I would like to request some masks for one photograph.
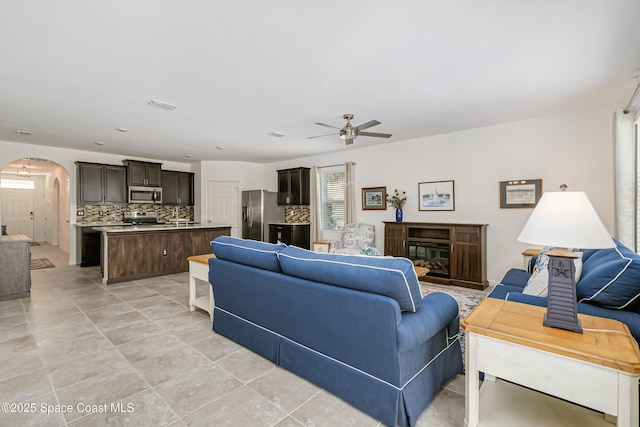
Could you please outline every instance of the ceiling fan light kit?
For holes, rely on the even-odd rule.
[[[351,121],[354,117],[352,113],[343,114],[343,117],[347,122],[346,126],[342,128],[337,127],[323,123],[315,123],[318,125],[340,130],[339,132],[330,134],[307,137],[310,139],[334,135],[338,135],[341,139],[345,140],[346,145],[352,144],[354,139],[360,136],[389,138],[393,135],[384,133],[362,132],[362,130],[381,124],[381,122],[374,120],[364,123],[356,127],[352,126]]]

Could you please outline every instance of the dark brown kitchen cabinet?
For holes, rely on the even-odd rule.
[[[101,245],[100,231],[95,230],[91,227],[78,227],[76,233],[76,263],[82,267],[95,266],[100,265]]]
[[[420,279],[430,282],[479,289],[484,289],[489,285],[486,276],[486,224],[463,224],[396,222],[385,222],[384,256],[396,256],[409,258],[417,266],[429,268],[430,272]]]
[[[310,224],[269,224],[269,239],[270,243],[276,243],[280,242],[310,250]]]
[[[127,182],[129,186],[138,186],[161,187],[161,163],[156,163],[131,160],[124,160],[123,162],[127,169]]]
[[[294,169],[278,170],[278,205],[310,205],[310,168],[292,168]]]
[[[168,171],[162,170],[163,205],[194,205],[194,174],[189,172]]]
[[[78,197],[78,205],[82,205],[122,204],[127,203],[126,174],[126,168],[122,166],[108,165],[83,162],[76,162],[78,174],[78,189],[77,193]]]

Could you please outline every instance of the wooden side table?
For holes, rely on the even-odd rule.
[[[543,326],[543,318],[546,308],[489,298],[480,303],[461,323],[466,332],[466,390],[465,425],[476,427],[480,421],[479,388],[479,371],[505,380],[617,417],[617,426],[637,427],[639,423],[639,407],[640,352],[626,325],[615,320],[579,314],[584,330],[583,334]],[[503,405],[499,409],[507,412],[510,408]]]
[[[330,249],[331,242],[327,241],[314,241],[312,247],[313,251],[316,252],[325,253],[329,253]]]
[[[541,249],[532,248],[528,248],[522,252],[523,260],[523,270],[528,271],[529,262],[532,257],[540,255]]]
[[[204,254],[187,257],[189,264],[189,301],[190,311],[194,312],[196,307],[200,308],[208,312],[212,321],[213,319],[214,300],[213,291],[208,277],[209,271],[209,267],[208,260],[216,255],[212,254]],[[197,297],[196,289],[196,280],[201,280],[207,283],[208,287],[208,296]]]
[[[429,273],[430,269],[424,267],[415,266],[413,267],[416,273],[417,277],[421,277],[424,276]]]

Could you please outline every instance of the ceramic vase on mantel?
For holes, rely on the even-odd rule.
[[[402,222],[403,220],[403,213],[402,208],[396,208],[396,222]]]

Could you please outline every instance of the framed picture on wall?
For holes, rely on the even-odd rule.
[[[372,187],[368,188],[362,188],[362,210],[387,210],[387,205],[386,198],[387,196],[386,191],[386,187]]]
[[[449,181],[441,181],[425,182],[419,183],[419,211],[455,211],[454,180]]]
[[[500,208],[534,208],[540,199],[542,194],[542,179],[531,179],[527,180],[522,180],[500,181]]]

